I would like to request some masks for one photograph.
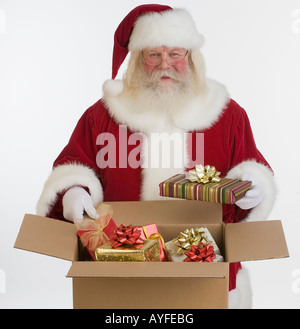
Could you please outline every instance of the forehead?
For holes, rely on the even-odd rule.
[[[184,48],[178,47],[173,47],[159,46],[161,47],[150,48],[144,49],[144,51],[153,52],[164,52],[181,51],[188,51]]]

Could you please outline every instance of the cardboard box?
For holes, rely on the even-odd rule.
[[[113,218],[117,225],[123,224],[127,225],[131,224],[140,226],[145,224],[156,223],[159,231],[167,242],[178,235],[178,233],[186,228],[197,227],[204,225],[208,228],[220,249],[226,261],[219,263],[191,263],[161,262],[142,263],[124,262],[105,262],[83,261],[79,258],[78,240],[75,226],[69,223],[29,214],[25,215],[14,247],[72,261],[67,277],[73,279],[73,308],[136,309],[188,309],[211,308],[228,308],[229,262],[289,257],[281,221],[246,222],[223,225],[222,220],[222,208],[220,204],[183,200],[164,201],[120,202],[106,202],[113,206]]]

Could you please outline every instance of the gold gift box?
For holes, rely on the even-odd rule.
[[[151,240],[145,239],[143,244],[138,247],[134,246],[126,247],[112,248],[111,244],[105,244],[95,250],[95,256],[97,261],[126,261],[149,262],[160,262],[160,245],[158,240]]]

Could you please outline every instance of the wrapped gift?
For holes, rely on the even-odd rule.
[[[97,211],[98,218],[95,220],[88,218],[86,218],[80,223],[75,224],[77,229],[77,234],[79,237],[83,247],[87,250],[92,259],[96,261],[95,254],[95,250],[102,245],[109,242],[111,236],[117,227],[117,226],[112,217],[113,210],[111,206],[105,204],[101,204]]]
[[[193,170],[190,170],[188,175],[184,174],[178,174],[168,179],[160,184],[160,195],[166,197],[181,198],[191,200],[195,200],[228,204],[233,204],[242,198],[251,187],[251,181],[244,181],[237,179],[219,178],[220,172],[216,171],[214,167],[208,166],[204,167],[200,165]]]
[[[212,258],[214,262],[219,262],[224,261],[224,259],[220,252],[220,251],[209,231],[206,227],[201,227],[199,228],[195,228],[187,229],[184,231],[179,233],[177,237],[172,240],[165,243],[166,252],[170,261],[179,262],[186,261],[187,256],[186,252],[192,251],[200,245],[209,245],[209,250],[212,250],[215,256]]]
[[[110,242],[96,249],[95,253],[95,257],[97,261],[134,261],[149,262],[160,261],[160,245],[158,240],[143,239],[141,236],[141,230],[136,226],[129,225],[129,226],[120,225],[110,237]]]
[[[166,257],[164,249],[165,247],[164,239],[163,238],[158,231],[156,224],[150,224],[137,228],[140,230],[141,234],[141,238],[143,239],[158,240],[160,245],[160,260],[162,261],[166,261]]]
[[[113,248],[111,244],[105,244],[95,250],[95,256],[97,261],[127,261],[156,262],[160,261],[160,246],[157,240],[146,240],[140,246],[136,246],[124,247]]]

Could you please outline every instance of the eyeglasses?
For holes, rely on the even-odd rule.
[[[174,65],[178,64],[184,60],[189,51],[185,49],[175,49],[168,52],[167,51],[167,56],[166,60],[169,65]],[[157,66],[161,64],[162,60],[162,53],[154,50],[147,50],[143,51],[143,61],[149,65]]]

